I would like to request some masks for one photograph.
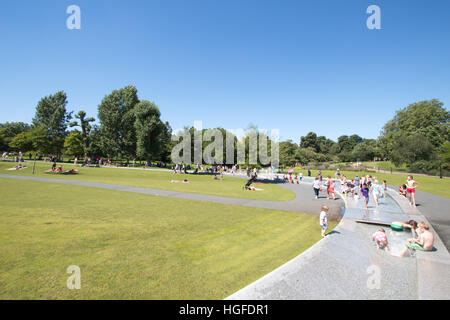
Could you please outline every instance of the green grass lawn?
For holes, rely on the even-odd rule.
[[[373,162],[363,162],[363,165],[368,168],[377,168],[380,170],[390,171],[391,169],[394,171],[406,171],[408,170],[406,164],[405,164],[398,166],[397,166],[390,161],[381,161],[375,162],[371,161]]]
[[[445,197],[450,198],[450,179],[439,179],[439,177],[421,176],[413,176],[415,181],[417,181],[419,185],[416,190],[422,191],[434,194]],[[388,185],[400,186],[406,183],[407,178],[407,174],[388,174],[371,172],[367,172],[345,171],[341,171],[341,174],[345,174],[348,179],[352,179],[358,174],[360,178],[363,175],[367,175],[375,176],[381,182],[386,179]],[[336,170],[321,170],[323,178],[329,175],[334,179]],[[318,171],[319,170],[311,170],[312,176],[316,176]],[[302,170],[303,173],[306,177],[307,170]]]
[[[0,179],[0,245],[0,299],[222,299],[261,277],[298,255],[320,239],[320,229],[317,216],[254,208],[208,203],[75,186],[5,179]],[[81,267],[81,290],[68,290],[65,284],[69,275],[65,272],[70,264]],[[335,227],[336,222],[330,222],[330,230]]]
[[[46,174],[45,171],[51,169],[51,163],[36,163],[36,174],[32,175],[32,163],[27,163],[28,168],[20,171],[7,171],[7,169],[14,167],[15,163],[0,162],[0,173],[13,175],[42,177],[56,179],[79,180],[95,182],[161,189],[174,191],[205,194],[219,196],[259,200],[276,201],[288,201],[295,198],[295,193],[279,186],[272,184],[257,185],[258,188],[264,191],[248,191],[242,190],[246,180],[224,176],[224,180],[214,180],[212,175],[178,175],[171,172],[159,171],[148,171],[137,169],[136,170],[109,168],[84,168],[78,167],[79,175],[64,175]],[[171,183],[171,179],[181,181],[187,179],[191,182],[187,184],[179,183]],[[72,165],[65,164],[62,168],[67,170],[72,169]]]

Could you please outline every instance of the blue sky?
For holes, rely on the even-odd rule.
[[[44,96],[63,90],[68,94],[68,109],[76,111],[82,109],[92,116],[97,116],[97,106],[106,94],[129,84],[138,87],[140,98],[155,102],[161,109],[163,120],[169,121],[173,129],[194,124],[194,120],[202,120],[204,127],[245,128],[251,123],[265,129],[279,129],[281,138],[296,141],[310,131],[335,139],[341,135],[355,133],[367,138],[376,138],[384,124],[393,117],[395,111],[413,102],[435,98],[440,99],[448,109],[450,97],[450,0],[419,1],[415,0],[373,1],[354,0],[330,1],[187,0],[142,1],[64,0],[16,1],[0,2],[0,121],[31,121],[37,102]],[[66,25],[66,8],[73,3],[81,8],[81,30],[67,30]],[[366,8],[373,3],[381,8],[381,30],[368,30]]]

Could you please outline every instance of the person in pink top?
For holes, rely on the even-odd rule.
[[[327,187],[327,199],[330,199],[330,193],[333,197],[333,200],[337,199],[335,197],[334,183],[330,176],[328,176]]]
[[[373,233],[372,241],[376,241],[377,245],[377,249],[381,249],[382,246],[386,252],[387,250],[388,252],[388,240],[384,229],[382,228],[380,228],[374,235]]]

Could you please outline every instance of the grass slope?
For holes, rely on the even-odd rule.
[[[78,167],[79,175],[58,175],[46,174],[45,171],[51,169],[51,164],[37,163],[36,168],[36,174],[32,175],[32,163],[27,163],[27,168],[20,171],[8,171],[7,169],[14,167],[15,163],[0,162],[0,173],[13,175],[42,177],[56,179],[77,180],[151,188],[192,193],[196,193],[237,198],[241,198],[257,200],[278,201],[288,201],[295,198],[295,193],[279,186],[271,184],[258,185],[257,187],[265,191],[244,191],[243,187],[246,181],[238,178],[226,177],[222,180],[214,180],[212,175],[179,175],[164,171],[147,171],[138,169],[134,170],[107,168],[84,168]],[[187,179],[191,182],[187,184],[179,183],[171,183],[171,179],[181,181]],[[70,165],[64,165],[63,169],[68,170],[74,167]]]
[[[298,255],[320,239],[320,229],[317,216],[279,211],[209,203],[74,186],[5,179],[0,179],[0,268],[0,299],[222,299],[261,277]],[[65,272],[70,264],[81,267],[81,290],[68,290],[65,284],[69,275]],[[330,231],[336,223],[330,222]]]

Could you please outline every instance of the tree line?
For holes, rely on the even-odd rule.
[[[152,161],[170,162],[170,155],[177,142],[171,139],[174,134],[168,122],[162,122],[160,108],[153,102],[139,99],[136,87],[126,86],[105,96],[98,106],[97,125],[94,117],[89,116],[82,110],[75,114],[67,109],[67,94],[61,91],[43,98],[39,101],[31,124],[16,122],[0,123],[0,150],[30,152],[46,155],[54,155],[58,157],[64,154],[75,157],[105,157],[129,161],[133,159]],[[334,162],[360,162],[381,159],[390,160],[396,165],[404,164],[412,170],[426,172],[437,168],[441,162],[444,169],[450,170],[449,112],[439,100],[434,99],[414,103],[397,111],[394,117],[385,124],[378,139],[366,139],[356,134],[340,136],[336,141],[312,132],[300,137],[298,144],[291,140],[279,142],[279,162],[281,166],[306,165],[313,163]],[[231,133],[222,128],[215,128],[223,133],[222,137],[232,137],[233,141],[234,155],[236,155],[239,142],[244,143],[246,152],[245,163],[248,163],[248,150],[255,147],[258,153],[260,139],[266,139],[269,157],[273,141],[267,136],[260,136],[256,145],[250,144],[248,135],[239,139]],[[193,127],[186,127],[193,140],[197,130]],[[202,146],[204,151],[210,142],[202,138]],[[194,143],[192,143],[192,155],[196,154]],[[204,136],[208,131],[204,129],[200,134]],[[192,156],[192,164],[199,162]],[[248,129],[258,130],[254,125]],[[224,154],[227,143],[224,139]]]

